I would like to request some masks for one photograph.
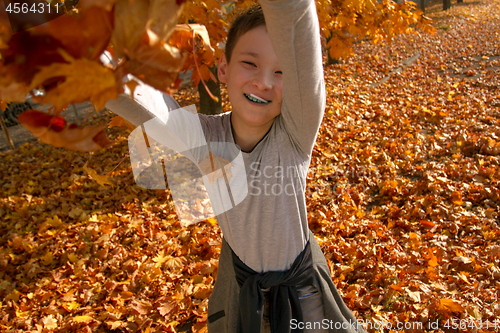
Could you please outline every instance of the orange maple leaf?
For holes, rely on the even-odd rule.
[[[87,101],[91,101],[99,111],[104,108],[104,104],[110,99],[116,98],[121,91],[121,87],[118,86],[113,72],[109,69],[96,62],[85,59],[74,59],[63,51],[60,52],[68,63],[56,63],[43,67],[34,77],[29,89],[41,88],[45,86],[46,95],[42,97],[42,103],[51,104],[59,111],[71,103],[75,104]],[[47,83],[60,78],[59,83],[49,88],[46,87]]]
[[[97,60],[108,45],[111,37],[113,17],[113,13],[98,7],[92,7],[87,10],[80,10],[79,14],[69,15],[63,15],[44,24],[38,26],[30,30],[33,35],[48,35],[59,41],[62,45],[65,51],[75,58],[86,58],[92,60]],[[75,38],[75,32],[78,32],[78,38]]]
[[[440,299],[439,309],[444,312],[462,312],[465,310],[464,309],[457,301],[450,299]]]
[[[132,74],[146,83],[157,89],[170,93],[176,88],[178,73],[182,67],[185,57],[177,48],[166,43],[172,33],[183,6],[178,4],[173,0],[139,1],[117,0],[115,6],[115,26],[112,39],[116,58],[126,58],[123,69],[124,71]]]

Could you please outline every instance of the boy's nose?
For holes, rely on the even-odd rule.
[[[260,90],[269,90],[273,87],[273,83],[272,76],[268,73],[264,71],[262,71],[255,76],[253,80],[253,84]]]

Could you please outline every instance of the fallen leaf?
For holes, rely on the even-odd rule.
[[[420,293],[419,291],[411,291],[410,289],[406,288],[406,292],[411,300],[416,303],[420,303],[421,302]]]
[[[57,228],[63,225],[62,221],[61,221],[57,215],[56,215],[52,218],[47,218],[46,222],[53,227]]]
[[[165,262],[165,267],[172,270],[177,270],[183,268],[186,262],[186,259],[183,257],[172,257],[170,256]]]
[[[83,316],[76,316],[72,318],[73,320],[74,321],[80,323],[88,323],[92,321],[93,319],[92,317],[85,315],[81,315]]]
[[[161,316],[165,317],[167,315],[174,309],[176,308],[176,304],[173,302],[169,302],[162,304],[159,308],[158,306],[158,310]]]
[[[58,325],[57,320],[52,314],[47,316],[42,319],[42,323],[44,324],[44,328],[47,329],[52,330],[58,328]]]
[[[83,167],[83,169],[87,172],[89,176],[102,186],[102,187],[107,188],[107,186],[109,186],[114,187],[114,186],[110,181],[109,183],[108,177],[104,176],[98,175],[96,171],[88,167],[87,166],[87,162]]]
[[[77,309],[82,305],[74,301],[71,302],[63,303],[62,306],[66,311],[71,312]]]
[[[53,256],[52,252],[48,251],[42,258],[42,261],[43,265],[48,266],[52,264],[53,262]]]
[[[156,264],[157,267],[161,267],[165,261],[166,262],[170,258],[172,257],[168,255],[166,257],[163,250],[157,256],[153,258],[153,260]]]
[[[460,303],[454,300],[450,299],[440,299],[439,309],[445,312],[463,312],[464,310]]]
[[[141,315],[148,315],[150,312],[152,308],[152,306],[149,302],[134,300],[132,303],[131,308]]]

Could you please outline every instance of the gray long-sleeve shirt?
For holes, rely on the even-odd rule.
[[[323,115],[325,104],[325,95],[319,27],[314,1],[307,0],[293,1],[293,5],[287,0],[267,1],[260,1],[265,15],[267,29],[283,73],[283,100],[281,112],[267,134],[250,153],[243,153],[249,187],[249,193],[245,199],[233,209],[216,217],[229,245],[243,262],[257,272],[288,269],[307,243],[309,236],[305,198],[306,177],[313,147]],[[202,123],[216,130],[218,140],[234,142],[230,124],[230,114],[225,114],[218,117],[209,117],[201,115]]]

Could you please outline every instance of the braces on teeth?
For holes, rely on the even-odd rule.
[[[263,99],[253,94],[248,95],[255,99],[265,103],[269,103],[269,101]]]

